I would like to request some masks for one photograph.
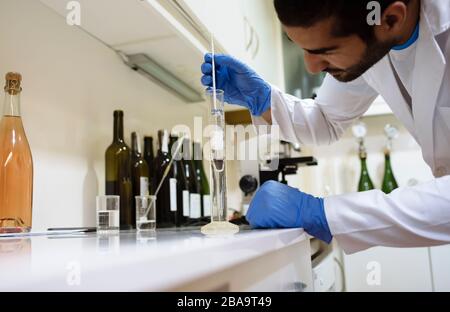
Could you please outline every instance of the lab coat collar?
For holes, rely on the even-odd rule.
[[[436,16],[429,13],[425,5],[423,5],[421,14],[419,39],[417,46],[414,72],[413,77],[413,87],[412,94],[415,129],[419,129],[416,134],[422,147],[424,157],[429,164],[434,163],[434,143],[433,128],[436,106],[446,66],[446,61],[442,51],[435,38],[435,33],[432,28],[436,28]],[[430,16],[432,20],[430,24]],[[428,2],[423,0],[421,2]]]

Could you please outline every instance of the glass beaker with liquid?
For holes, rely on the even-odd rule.
[[[96,200],[97,204],[97,233],[113,233],[119,231],[120,221],[120,196],[114,196],[109,195],[105,196],[97,196]]]
[[[210,137],[209,145],[210,149],[211,177],[211,222],[200,229],[202,233],[208,235],[221,235],[234,234],[239,231],[239,227],[227,221],[227,209],[226,168],[226,152],[225,133],[224,98],[224,92],[221,90],[215,90],[209,87],[206,91],[206,97],[209,105],[210,113],[209,123]]]

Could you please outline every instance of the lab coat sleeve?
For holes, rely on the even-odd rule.
[[[387,195],[378,190],[359,193],[333,196],[325,199],[325,212],[331,232],[345,252],[349,254],[364,250],[375,246],[398,247],[420,247],[450,244],[450,175],[418,186],[398,189]]]
[[[370,87],[362,77],[350,83],[343,83],[339,82],[329,75],[327,75],[321,87],[316,100],[307,99],[302,100],[282,92],[277,88],[273,86],[271,98],[272,122],[273,126],[279,126],[280,138],[286,141],[299,143],[305,145],[327,145],[337,141],[354,121],[365,113],[378,95],[376,91]],[[266,125],[265,121],[259,117],[253,117],[253,122],[256,126],[261,125]]]

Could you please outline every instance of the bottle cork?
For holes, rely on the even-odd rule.
[[[20,73],[10,72],[6,74],[5,79],[6,81],[4,89],[5,91],[6,92],[12,95],[16,95],[19,94],[22,90],[21,85],[22,77]]]

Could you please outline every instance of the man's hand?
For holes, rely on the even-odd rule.
[[[225,101],[229,103],[239,105],[248,108],[253,116],[260,116],[270,109],[271,101],[271,86],[255,73],[251,68],[239,61],[227,55],[215,55],[216,79],[216,88],[224,90],[225,96]],[[209,87],[212,87],[212,54],[205,54],[205,61],[201,67],[203,75],[202,80],[202,84]]]
[[[272,181],[268,181],[257,192],[250,205],[246,218],[252,227],[257,228],[304,228],[307,233],[322,240],[327,243],[331,243],[332,237],[326,218],[324,210],[324,202],[322,198],[317,198],[302,192],[296,189],[280,183]]]

